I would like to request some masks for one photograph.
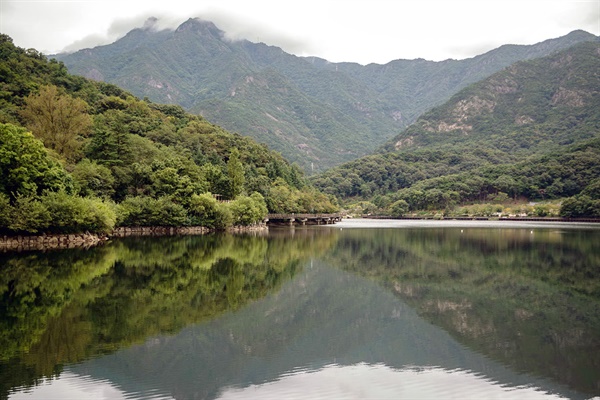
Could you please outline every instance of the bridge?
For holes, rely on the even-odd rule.
[[[268,214],[266,221],[268,225],[285,225],[289,226],[300,225],[320,225],[333,224],[342,220],[342,214],[296,214],[292,213],[290,214]]]

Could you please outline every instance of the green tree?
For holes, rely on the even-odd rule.
[[[245,181],[244,168],[242,163],[240,160],[240,154],[238,149],[235,146],[230,153],[229,159],[227,163],[227,171],[229,179],[230,187],[230,195],[231,199],[234,199],[241,194],[244,186]]]
[[[0,124],[0,192],[9,196],[13,202],[18,194],[25,197],[39,195],[45,190],[55,191],[63,189],[69,191],[73,189],[72,179],[59,163],[51,158],[41,141],[37,140],[32,134],[25,129],[9,124]]]
[[[191,219],[191,224],[193,225],[202,226],[210,228],[224,228],[228,225],[226,217],[223,214],[223,209],[218,202],[212,195],[211,193],[204,193],[199,195],[197,194],[192,195],[190,201],[189,212]]]
[[[403,216],[407,213],[409,209],[409,205],[406,201],[401,199],[393,203],[390,207],[390,211],[391,215],[395,217],[399,217]]]
[[[8,228],[9,224],[11,220],[13,208],[10,204],[10,200],[8,196],[0,192],[0,230]]]
[[[78,186],[80,195],[85,196],[95,196],[105,198],[109,198],[113,195],[114,191],[113,187],[115,180],[109,168],[106,167],[88,159],[84,159],[75,166],[71,174],[72,175],[77,186]]]
[[[41,87],[39,93],[29,95],[26,99],[26,104],[21,116],[27,121],[27,126],[37,138],[41,139],[45,146],[57,152],[60,156],[69,161],[75,161],[81,157],[82,139],[88,135],[92,125],[91,118],[87,113],[87,105],[84,101],[59,92],[56,86],[51,85]]]
[[[129,197],[119,204],[117,208],[117,225],[122,226],[181,226],[188,225],[188,215],[186,210],[182,205],[174,203],[169,197],[165,196],[156,199],[145,196],[138,196],[134,197]]]
[[[125,165],[133,159],[133,151],[129,134],[125,120],[126,117],[123,111],[117,110],[109,110],[103,114],[96,116],[94,120],[94,132],[86,151],[89,158],[97,161],[101,164],[111,167]]]
[[[229,207],[232,213],[234,225],[243,225],[245,226],[254,224],[263,220],[266,216],[268,211],[263,196],[256,192],[249,196],[240,196],[229,204]]]
[[[513,177],[505,174],[500,176],[492,183],[497,189],[500,192],[508,193],[511,197],[516,197],[516,192],[517,184]]]
[[[562,203],[559,214],[563,217],[600,217],[600,199],[592,199],[588,194],[580,194],[566,199]]]
[[[299,212],[298,200],[297,197],[282,178],[277,178],[273,186],[270,190],[269,195],[267,198],[267,205],[269,210],[274,213],[282,213]]]
[[[14,206],[10,215],[9,229],[15,232],[33,233],[42,232],[46,230],[50,224],[52,216],[45,205],[34,197],[17,196]]]
[[[42,203],[52,217],[52,220],[48,227],[48,230],[59,233],[72,233],[88,231],[93,232],[108,233],[114,228],[116,220],[116,214],[112,205],[96,198],[85,198],[69,195],[64,192],[55,192],[53,193],[48,193],[40,199]]]

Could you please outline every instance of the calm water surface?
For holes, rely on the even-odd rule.
[[[586,399],[600,396],[600,226],[574,224],[349,220],[332,226],[273,229],[266,235],[214,235],[194,237],[126,238],[93,249],[0,254],[0,399],[143,399],[444,398],[565,398]]]

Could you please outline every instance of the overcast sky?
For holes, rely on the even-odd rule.
[[[385,63],[395,59],[423,58],[436,61],[450,58],[461,59],[478,55],[504,44],[531,44],[564,35],[578,28],[600,36],[600,0],[364,0],[193,0],[0,0],[0,32],[10,35],[18,47],[37,49],[46,54],[75,50],[113,42],[152,16],[157,17],[161,28],[173,28],[189,18],[197,17],[212,21],[232,38],[242,38],[281,47],[287,52],[303,56],[314,55],[336,62]]]

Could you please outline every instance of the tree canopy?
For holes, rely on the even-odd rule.
[[[198,116],[187,113],[180,106],[156,104],[136,97],[116,86],[70,75],[62,63],[47,59],[41,53],[16,47],[8,36],[0,35],[0,163],[1,167],[0,194],[0,222],[20,218],[18,223],[0,225],[0,231],[12,233],[91,231],[108,231],[116,225],[168,225],[175,226],[206,223],[215,228],[222,228],[232,224],[249,224],[263,220],[268,210],[275,182],[286,187],[291,197],[307,197],[312,210],[330,210],[336,207],[334,197],[324,195],[312,187],[297,166],[290,164],[280,155],[246,137],[230,133]],[[220,195],[233,203],[218,203],[212,216],[200,210],[199,199],[206,199],[211,193]],[[60,222],[47,216],[62,215]]]

